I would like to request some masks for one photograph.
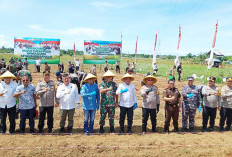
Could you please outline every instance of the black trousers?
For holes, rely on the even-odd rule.
[[[38,128],[39,130],[43,130],[44,126],[44,121],[47,113],[47,121],[48,129],[52,129],[53,127],[53,123],[54,119],[53,121],[54,106],[51,106],[47,107],[39,107],[40,116],[39,117],[39,121]]]
[[[210,119],[210,123],[209,121],[210,127],[211,128],[213,128],[215,124],[215,120],[217,111],[217,108],[213,108],[205,106],[203,106],[203,110],[202,115],[203,119],[202,126],[203,124],[203,129],[206,129],[207,127],[209,117]]]
[[[107,72],[108,71],[108,67],[104,67],[104,71]]]
[[[4,107],[6,108],[0,108],[0,111],[2,115],[1,122],[1,132],[4,133],[6,132],[6,121],[7,113],[9,118],[10,123],[10,127],[9,131],[10,133],[14,133],[15,131],[15,120],[16,110],[16,106],[15,106],[11,108]]]
[[[142,108],[142,118],[143,116],[142,123],[142,131],[145,132],[146,132],[147,120],[148,122],[149,114],[150,116],[152,127],[152,131],[155,131],[156,129],[156,109],[154,109]]]
[[[128,66],[125,71],[126,74],[129,68]]]
[[[36,66],[37,70],[37,72],[40,72],[40,66]]]
[[[227,130],[230,130],[232,119],[232,109],[230,108],[226,108],[222,107],[220,113],[220,124],[219,122],[220,128],[223,128],[225,124],[225,120],[226,120]]]
[[[181,77],[181,73],[178,73],[178,81],[180,82]]]
[[[124,129],[124,123],[126,115],[127,115],[127,119],[128,123],[127,126],[128,124],[128,130],[131,130],[133,122],[133,106],[129,108],[124,107],[120,106],[120,118],[119,122],[121,130],[122,132]]]
[[[120,73],[120,66],[118,65],[116,65],[116,73]]]
[[[79,66],[76,66],[76,71],[79,71]]]

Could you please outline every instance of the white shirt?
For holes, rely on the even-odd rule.
[[[134,106],[135,103],[137,103],[136,93],[134,85],[130,83],[128,86],[124,81],[123,83],[119,84],[118,88],[117,89],[116,94],[119,95],[120,93],[120,101],[119,106],[130,108],[130,107]],[[126,89],[127,87],[128,91],[121,94],[121,90]]]
[[[80,61],[75,61],[76,67],[80,67]]]
[[[60,109],[68,110],[76,108],[75,107],[75,100],[78,104],[80,103],[79,98],[78,90],[77,89],[76,85],[75,85],[71,83],[70,82],[68,86],[67,86],[63,83],[62,85],[58,86],[56,97],[59,99],[60,99]],[[77,105],[77,108],[79,108],[79,105]]]
[[[0,86],[0,93],[6,92],[5,93],[3,96],[0,96],[0,108],[5,108],[6,105],[8,107],[6,108],[11,108],[15,106],[16,105],[16,101],[14,97],[13,96],[16,89],[18,85],[14,82],[12,80],[8,86],[4,81],[1,81]]]
[[[40,66],[41,62],[42,61],[38,59],[37,61],[36,59],[36,66]]]

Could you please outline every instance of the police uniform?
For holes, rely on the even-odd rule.
[[[178,106],[181,96],[181,95],[178,89],[178,88],[173,87],[175,88],[168,88],[164,89],[163,93],[163,97],[170,98],[174,96],[175,98],[174,100],[170,102],[171,101],[165,101],[165,121],[164,130],[165,132],[169,132],[169,128],[171,119],[172,117],[174,128],[174,132],[178,132],[178,125],[179,109],[179,104]]]
[[[55,98],[56,104],[59,104],[59,99],[58,99],[55,97],[56,93],[56,85],[54,81],[50,80],[49,82],[42,81],[37,84],[36,92],[39,97],[40,102],[39,105],[39,110],[40,114],[38,127],[39,131],[40,132],[42,133],[44,125],[44,122],[46,114],[47,112],[47,120],[48,128],[49,132],[52,132],[53,125],[53,121],[54,103],[54,96]],[[46,92],[42,91],[46,88],[49,90]]]
[[[201,100],[200,91],[198,87],[194,85],[191,86],[187,85],[182,88],[183,101],[182,106],[182,124],[183,132],[186,132],[187,130],[187,121],[189,117],[189,128],[191,132],[194,132],[194,122],[195,122],[194,118],[196,113],[196,109],[200,106],[201,106]],[[188,77],[188,80],[194,80],[194,78],[192,77]]]
[[[216,116],[217,107],[220,103],[219,88],[216,86],[211,87],[208,85],[209,86],[205,86],[202,88],[203,102],[203,110],[202,115],[203,119],[202,123],[203,127],[203,132],[207,131],[207,128],[208,120],[210,117],[210,123],[209,131],[214,131],[215,120]],[[209,80],[215,82],[216,78],[214,77],[210,77]],[[213,92],[215,92],[218,94],[216,95],[209,94]]]
[[[226,85],[222,87],[221,92],[221,102],[220,119],[220,124],[219,122],[220,127],[220,131],[224,131],[224,127],[225,121],[226,119],[226,125],[227,125],[225,129],[227,131],[229,131],[231,126],[232,118],[232,86],[230,87]],[[228,78],[227,77],[227,81],[232,81],[232,77]]]

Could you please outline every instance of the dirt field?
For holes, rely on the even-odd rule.
[[[186,133],[187,134],[178,133],[163,134],[164,118],[164,102],[161,103],[160,111],[157,116],[157,133],[141,135],[142,114],[141,109],[141,97],[138,90],[137,95],[139,108],[135,110],[133,128],[133,135],[116,135],[109,134],[108,119],[106,122],[105,131],[107,134],[101,135],[97,134],[92,136],[86,136],[82,135],[83,129],[83,110],[81,109],[76,110],[74,120],[74,130],[72,135],[58,135],[59,124],[59,108],[55,108],[54,119],[54,129],[53,131],[54,135],[33,135],[29,134],[23,135],[0,135],[0,155],[3,156],[162,156],[232,156],[232,137],[231,139],[232,132],[219,133],[218,130],[219,118],[219,114],[217,114],[216,123],[216,128],[217,132],[211,133],[201,133],[202,113],[197,112],[195,125],[197,132],[196,134]],[[158,78],[157,85],[162,93],[163,88],[165,88],[167,84],[165,78]],[[33,73],[35,68],[31,67],[33,78],[33,84],[35,84],[42,78],[42,74]],[[99,128],[100,111],[97,111],[95,122],[95,127],[94,132],[98,134]],[[143,74],[136,74],[134,83],[139,90],[140,88],[140,82],[143,78]],[[119,131],[119,109],[116,109],[115,124],[117,134]],[[122,74],[113,79],[119,84]],[[175,84],[180,88],[187,83],[186,82],[185,82]],[[19,120],[17,119],[16,131],[19,132]],[[148,125],[148,131],[151,131],[151,124],[149,120]],[[57,66],[53,65],[52,68],[53,74]],[[100,82],[100,77],[103,72],[98,73],[98,79]],[[181,115],[180,113],[179,124],[181,130]],[[39,121],[36,118],[36,129]],[[170,131],[174,128],[171,126]],[[27,120],[27,128],[29,127]],[[54,75],[52,77],[54,81]]]

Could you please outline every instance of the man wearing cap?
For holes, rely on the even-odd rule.
[[[178,132],[178,121],[179,113],[181,110],[181,103],[182,105],[181,95],[178,89],[178,88],[175,87],[175,83],[173,79],[172,79],[168,81],[168,87],[164,89],[163,93],[163,97],[165,102],[165,119],[164,132],[169,133],[169,128],[171,119],[173,120],[174,130],[174,132]]]
[[[99,133],[104,133],[104,131],[103,127],[105,124],[105,119],[107,114],[108,114],[110,127],[110,133],[115,133],[114,126],[114,121],[115,109],[118,105],[118,95],[116,95],[117,85],[113,80],[114,79],[112,78],[117,76],[109,70],[103,75],[104,80],[100,85],[101,100],[100,104],[101,104],[100,112],[101,116],[99,124],[100,124],[100,129]]]
[[[225,131],[229,131],[231,127],[232,117],[232,77],[230,77],[226,79],[226,85],[222,87],[221,92],[221,106],[219,107],[220,115],[220,121],[219,126],[220,124],[220,131],[224,131],[225,119],[227,127],[226,125]]]
[[[50,79],[50,74],[48,71],[44,71],[43,74],[44,78],[45,79],[37,84],[36,92],[37,96],[39,96],[40,103],[39,104],[39,110],[40,114],[38,127],[39,133],[42,133],[43,131],[44,125],[44,121],[47,113],[47,118],[48,132],[51,133],[52,131],[53,125],[53,121],[54,103],[54,96],[55,98],[56,104],[55,106],[59,106],[59,99],[58,99],[55,97],[56,92],[56,85],[54,81]]]
[[[121,81],[124,81],[118,87],[117,91],[116,92],[117,95],[120,95],[120,104],[119,102],[120,110],[120,118],[119,122],[120,126],[120,134],[123,134],[124,132],[124,126],[125,116],[127,115],[128,124],[127,129],[127,133],[132,134],[133,115],[133,109],[137,107],[137,101],[135,87],[135,86],[130,82],[134,80],[134,77],[131,75],[127,73],[121,79]]]
[[[216,85],[215,87],[215,82],[216,78],[214,77],[209,77],[209,81],[207,86],[203,86],[202,90],[203,100],[203,114],[202,112],[203,118],[202,124],[203,126],[203,132],[206,132],[207,130],[208,119],[210,118],[210,120],[209,125],[210,123],[209,131],[214,131],[215,120],[216,116],[217,106],[221,105],[220,104],[219,88]]]
[[[92,134],[94,129],[94,122],[96,110],[99,110],[100,95],[98,87],[94,82],[97,78],[97,77],[92,74],[88,74],[83,81],[86,82],[82,87],[81,91],[81,95],[83,99],[83,102],[82,107],[84,111],[84,134],[88,134],[88,133]]]
[[[1,133],[5,133],[6,131],[6,121],[7,113],[9,118],[10,123],[10,127],[9,131],[10,133],[14,133],[15,131],[15,125],[16,107],[16,102],[14,97],[13,96],[14,93],[17,87],[17,84],[14,82],[10,80],[15,78],[15,77],[11,72],[7,71],[0,77],[2,79],[4,79],[4,81],[1,81],[0,86],[0,112],[2,116],[1,119]]]
[[[65,123],[67,115],[68,117],[68,133],[72,133],[72,131],[74,120],[73,120],[75,109],[75,101],[77,104],[77,110],[79,107],[79,102],[80,104],[78,91],[76,85],[70,83],[70,78],[68,74],[63,74],[63,84],[59,85],[57,89],[56,98],[60,99],[60,114],[61,118],[60,123],[60,132],[63,133],[64,131]],[[58,105],[55,106],[58,107]]]
[[[184,86],[182,89],[183,100],[182,105],[182,131],[185,132],[187,131],[187,122],[189,118],[189,128],[190,132],[195,132],[194,128],[194,124],[195,120],[194,120],[196,112],[196,110],[200,105],[201,107],[201,101],[200,90],[196,87],[198,86],[193,85],[194,81],[194,78],[191,76],[190,76],[186,79],[188,79],[188,85]]]
[[[146,84],[142,86],[141,93],[142,98],[143,96],[142,107],[142,132],[144,133],[147,131],[146,126],[147,128],[147,123],[149,116],[150,116],[152,127],[152,132],[156,132],[156,114],[159,112],[160,98],[158,90],[158,86],[154,85],[157,81],[157,80],[154,76],[150,75],[144,77],[143,82]]]
[[[14,92],[14,97],[18,97],[19,101],[20,122],[20,132],[23,133],[25,132],[25,126],[26,119],[29,115],[29,120],[30,132],[33,133],[34,133],[34,127],[35,123],[34,118],[36,111],[37,104],[36,101],[36,91],[34,85],[30,84],[30,81],[28,76],[26,75],[22,77],[21,80],[23,83],[23,84],[17,87],[15,93]]]

